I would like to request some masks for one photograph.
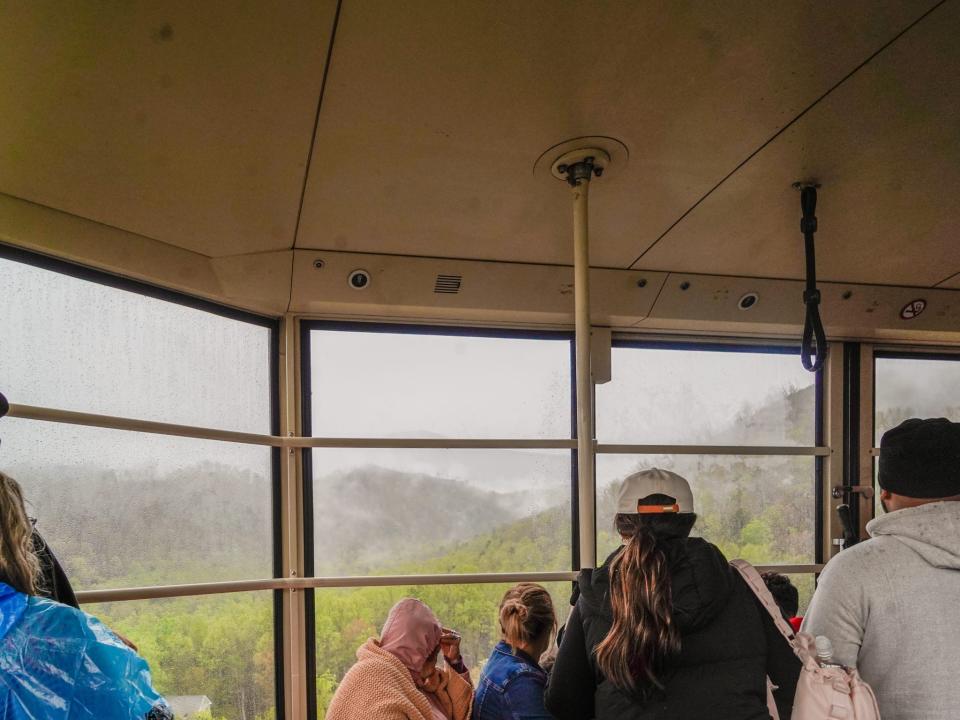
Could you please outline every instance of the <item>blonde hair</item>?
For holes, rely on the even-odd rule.
[[[30,595],[37,595],[40,572],[40,564],[34,550],[32,525],[27,516],[21,485],[0,471],[0,576],[17,591]]]
[[[501,601],[499,613],[500,624],[504,640],[515,650],[522,644],[528,644],[541,637],[546,632],[552,632],[556,627],[556,618],[551,597],[548,591],[537,583],[520,583],[508,590]]]

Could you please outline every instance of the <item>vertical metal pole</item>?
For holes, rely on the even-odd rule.
[[[284,700],[285,720],[301,720],[307,718],[306,701],[305,608],[303,591],[287,588],[283,593]],[[281,466],[281,518],[283,575],[287,578],[303,577],[303,538],[301,458],[302,448],[283,448]],[[281,322],[280,362],[281,408],[281,433],[286,436],[299,435],[298,409],[299,389],[298,375],[299,369],[296,341],[298,336],[297,320],[291,315],[286,315]]]
[[[593,387],[591,374],[589,268],[588,207],[589,176],[585,179],[579,179],[573,187],[574,211],[575,338],[576,371],[578,474],[579,522],[580,567],[596,567],[595,474],[593,416]]]
[[[860,431],[860,441],[859,445],[860,455],[858,484],[864,487],[874,487],[874,467],[875,460],[871,453],[872,448],[878,443],[875,437],[875,366],[873,345],[864,343],[860,347],[860,407],[855,409],[860,413],[859,427]],[[866,525],[875,516],[876,500],[872,497],[868,497],[859,492],[854,500],[859,503],[859,537],[865,541],[869,536],[866,531]]]
[[[831,343],[823,373],[824,390],[823,394],[824,406],[824,440],[831,450],[831,454],[823,459],[823,481],[821,496],[816,500],[821,506],[822,520],[821,554],[822,562],[828,562],[839,550],[839,545],[834,543],[842,538],[842,532],[836,508],[843,501],[832,498],[832,488],[843,484],[845,458],[844,435],[844,347],[842,342]]]

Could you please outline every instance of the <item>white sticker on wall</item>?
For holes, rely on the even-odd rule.
[[[911,301],[908,303],[901,309],[900,314],[901,319],[906,320],[911,320],[922,314],[925,309],[927,304],[925,299],[920,298]]]

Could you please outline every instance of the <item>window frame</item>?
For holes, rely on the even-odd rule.
[[[792,355],[799,358],[800,344],[762,339],[733,339],[726,337],[709,338],[705,337],[656,338],[618,332],[612,338],[611,347],[642,349],[773,355]],[[815,454],[813,483],[814,515],[813,551],[814,565],[821,565],[825,562],[822,538],[826,520],[823,502],[826,454]],[[814,372],[814,448],[823,449],[825,441],[824,405],[825,399],[824,368]],[[783,457],[779,452],[756,452],[757,457]],[[597,421],[597,406],[594,402],[594,428]],[[680,443],[678,447],[698,447],[687,443]],[[601,453],[602,444],[598,443],[597,455]]]
[[[575,353],[574,334],[570,331],[533,330],[449,325],[420,325],[416,324],[310,319],[300,319],[300,398],[300,418],[302,436],[312,436],[312,384],[311,335],[314,330],[329,330],[351,332],[404,334],[431,336],[539,340],[568,343],[571,373],[569,382],[571,418],[570,439],[576,440],[576,412]],[[311,448],[306,448],[301,454],[302,489],[303,543],[302,547],[304,570],[306,577],[314,577],[315,559],[313,469]],[[308,588],[304,592],[306,648],[307,717],[317,718],[316,695],[316,589]],[[577,464],[577,451],[574,446],[570,451],[571,515],[571,572],[579,566],[579,547],[576,541],[579,531]],[[416,576],[411,576],[411,584],[416,584]],[[457,583],[454,575],[450,584]],[[370,576],[374,584],[378,578]]]
[[[868,414],[866,406],[861,409],[861,424],[867,414],[866,423],[869,430],[869,443],[862,443],[859,454],[862,467],[869,467],[871,485],[876,495],[880,491],[876,483],[876,463],[879,456],[879,446],[876,435],[877,361],[885,359],[904,360],[919,360],[942,361],[960,363],[960,347],[953,348],[889,345],[862,345],[864,371],[861,376],[866,375],[869,381],[870,402]],[[860,502],[862,512],[861,525],[861,538],[864,534],[866,522],[874,517],[875,504],[871,499],[870,503]],[[867,435],[865,430],[860,437]],[[861,478],[866,474],[861,471]]]
[[[280,434],[280,388],[279,369],[280,347],[280,320],[218,303],[199,297],[35,252],[0,242],[0,258],[77,279],[197,310],[235,321],[243,322],[265,328],[269,332],[268,353],[270,434]],[[271,446],[270,453],[272,572],[274,578],[283,578],[282,545],[281,465],[281,448]],[[284,646],[283,590],[273,589],[272,594],[273,611],[275,708],[277,720],[285,720],[284,688],[285,678]],[[150,588],[163,586],[147,586],[142,594],[148,594]],[[113,602],[136,602],[132,599]]]

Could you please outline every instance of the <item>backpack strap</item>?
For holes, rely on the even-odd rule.
[[[741,559],[730,560],[730,565],[736,570],[771,617],[776,627],[792,647],[795,645],[796,636],[792,628],[784,618],[782,613],[768,589],[759,572],[748,561]]]

